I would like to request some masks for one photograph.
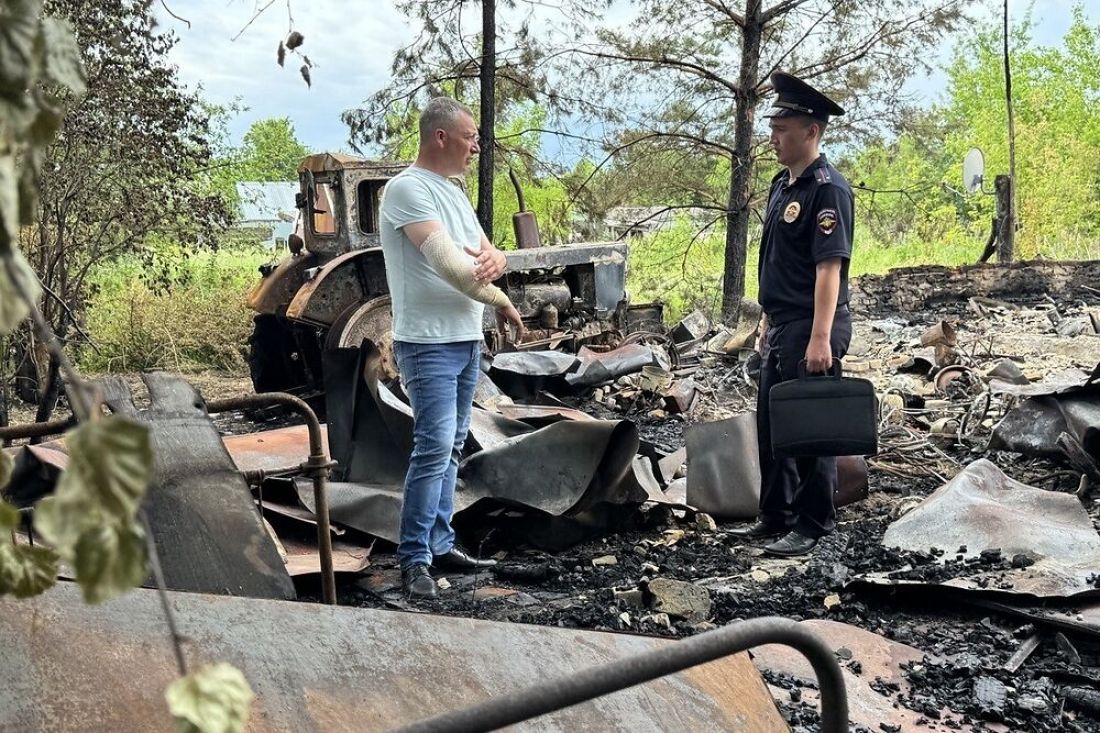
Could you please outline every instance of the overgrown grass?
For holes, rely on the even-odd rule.
[[[93,293],[87,305],[86,329],[98,348],[83,347],[78,356],[81,368],[93,372],[124,372],[163,368],[186,373],[212,369],[244,375],[252,315],[245,305],[246,292],[259,280],[258,266],[275,255],[255,246],[228,245],[217,251],[188,252],[178,245],[160,244],[151,256],[129,258],[98,268],[92,276]],[[632,240],[627,283],[632,302],[664,301],[666,318],[671,323],[697,308],[712,317],[719,312],[724,254],[724,232],[717,229],[698,235],[691,225],[683,222],[668,230]],[[882,273],[897,267],[933,264],[955,266],[975,262],[985,242],[980,236],[959,232],[933,243],[905,240],[895,243],[876,242],[865,235],[856,241],[851,276]],[[1100,259],[1100,242],[1068,237],[1064,241],[1043,243],[1041,254],[1048,259]],[[749,249],[746,271],[746,295],[757,297],[758,231]]]
[[[682,221],[668,230],[632,239],[627,284],[632,301],[639,303],[657,300],[664,302],[666,319],[672,323],[697,307],[712,318],[719,312],[724,251],[724,231],[712,231],[697,237],[694,228]],[[937,242],[925,242],[909,238],[896,242],[882,242],[858,233],[849,275],[880,274],[899,267],[939,264],[947,266],[957,266],[976,262],[985,244],[984,237],[960,229],[949,233]],[[1060,239],[1044,242],[1039,251],[1041,257],[1048,259],[1077,260],[1100,259],[1100,240],[1089,240],[1073,234]],[[747,257],[745,295],[755,298],[758,293],[757,267],[759,231],[753,233]]]
[[[213,369],[241,375],[246,372],[247,345],[253,313],[244,305],[249,288],[259,279],[258,266],[273,257],[271,253],[256,247],[223,248],[217,251],[188,252],[168,244],[146,259],[128,258],[99,268],[93,275],[94,290],[87,307],[87,329],[98,350],[86,346],[79,355],[80,367],[93,372],[122,372],[163,369],[185,372]]]

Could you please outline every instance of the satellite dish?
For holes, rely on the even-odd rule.
[[[968,193],[974,193],[981,190],[984,178],[984,156],[981,149],[975,147],[970,149],[964,158],[963,165],[963,184],[964,190]]]

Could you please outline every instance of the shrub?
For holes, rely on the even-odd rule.
[[[189,252],[171,245],[159,247],[151,256],[126,258],[100,268],[93,276],[93,293],[87,305],[86,331],[99,349],[84,346],[79,356],[81,367],[90,371],[123,372],[162,369],[185,372],[213,369],[242,374],[246,371],[247,346],[253,313],[244,305],[248,290],[260,278],[256,267],[271,258],[271,253],[257,248]]]

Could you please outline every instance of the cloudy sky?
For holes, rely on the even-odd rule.
[[[358,105],[387,82],[394,53],[413,38],[417,29],[386,0],[314,0],[293,2],[295,28],[306,36],[303,50],[314,63],[312,88],[307,88],[297,74],[301,62],[291,55],[284,69],[275,63],[275,48],[288,29],[286,4],[277,0],[245,30],[257,7],[268,4],[268,0],[166,0],[168,9],[190,22],[190,26],[169,16],[159,4],[156,11],[162,28],[174,31],[181,39],[171,54],[186,84],[200,86],[206,99],[223,105],[236,101],[248,108],[233,120],[230,130],[235,143],[256,119],[289,116],[305,146],[315,150],[347,150],[347,128],[340,120],[340,112]],[[1032,36],[1038,44],[1058,44],[1069,24],[1071,3],[1067,0],[1010,0],[1010,15],[1021,18],[1030,8],[1035,26]],[[911,87],[931,103],[943,87],[943,75],[911,81]],[[1001,0],[983,0],[983,14],[1000,14]],[[1100,9],[1085,1],[1086,13],[1092,22],[1100,22]],[[947,39],[936,55],[945,61],[954,40]]]

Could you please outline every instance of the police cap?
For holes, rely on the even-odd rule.
[[[827,123],[830,115],[841,115],[845,112],[840,106],[805,82],[790,74],[776,71],[769,77],[777,94],[777,99],[773,104],[773,110],[764,117],[778,118],[804,115]]]

